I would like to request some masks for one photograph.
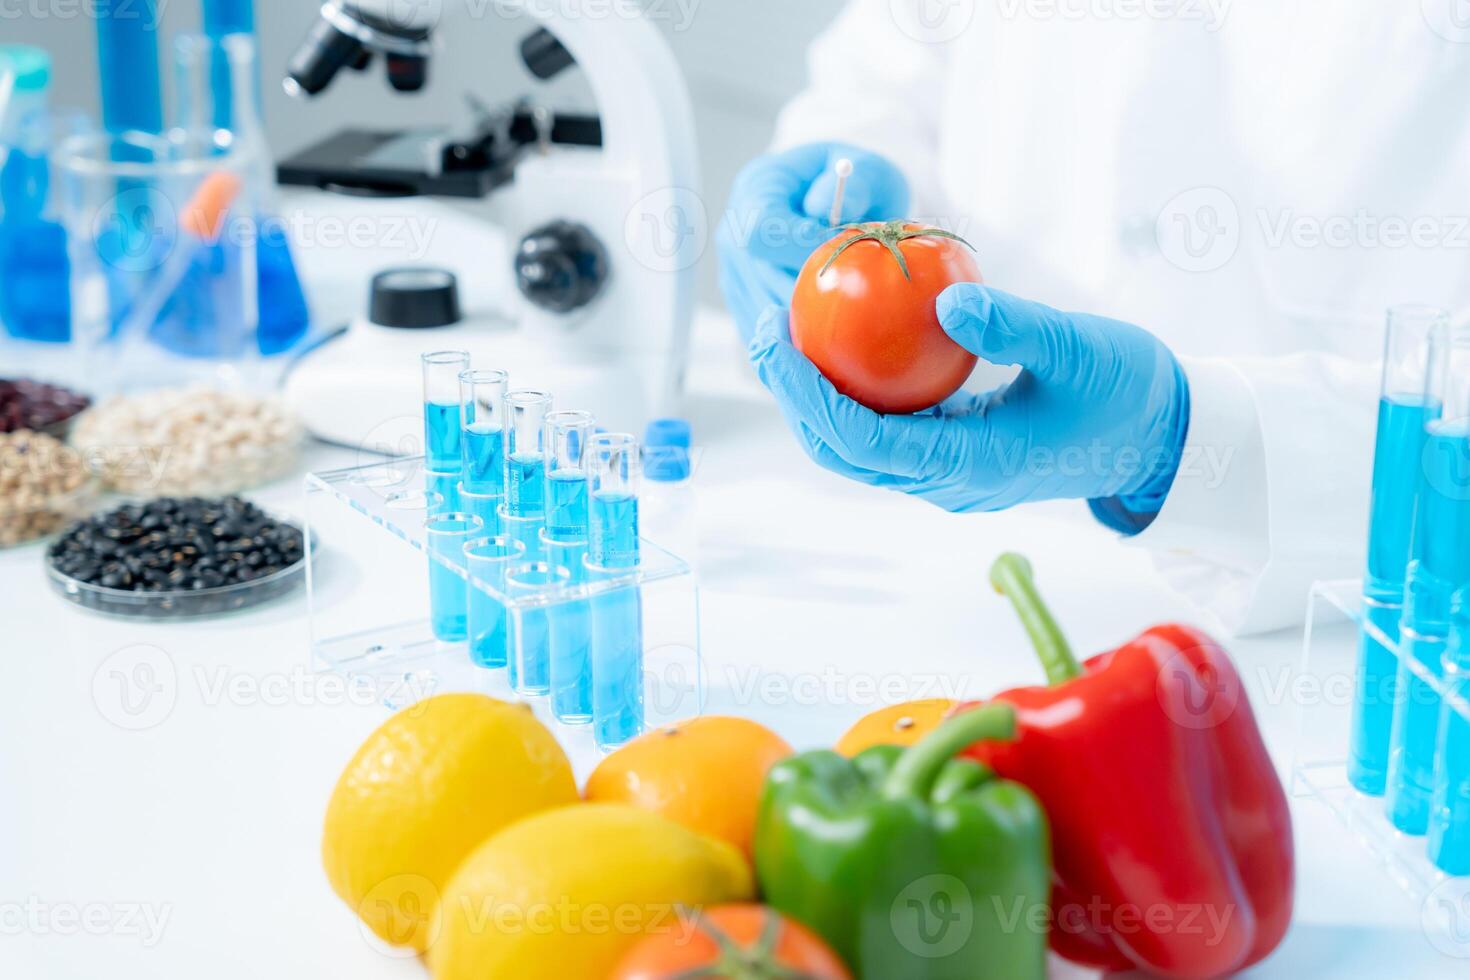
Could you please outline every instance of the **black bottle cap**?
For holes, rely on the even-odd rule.
[[[378,272],[372,279],[369,318],[376,325],[404,328],[424,328],[450,325],[462,319],[455,275],[447,270],[429,267],[401,267]]]
[[[520,52],[523,62],[531,73],[541,80],[549,80],[575,63],[573,56],[551,32],[544,28],[540,28],[520,41]]]

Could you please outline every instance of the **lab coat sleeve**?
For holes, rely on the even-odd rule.
[[[1249,634],[1300,624],[1312,581],[1359,577],[1364,561],[1379,366],[1322,354],[1306,353],[1284,357],[1234,360],[1181,359],[1191,387],[1191,418],[1178,476],[1156,521],[1131,541],[1152,550],[1156,566],[1171,585],[1213,613],[1227,632]]]
[[[912,201],[909,217],[937,222],[953,212],[939,187],[940,117],[949,42],[924,23],[920,8],[926,0],[851,0],[834,22],[809,48],[809,86],[783,109],[776,124],[775,150],[826,139],[851,143],[884,156],[901,169],[909,181]]]

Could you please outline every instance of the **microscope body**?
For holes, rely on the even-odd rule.
[[[492,324],[468,305],[465,319],[452,325],[406,330],[359,321],[342,337],[307,353],[288,375],[286,393],[314,433],[335,442],[358,446],[382,442],[380,426],[372,421],[414,413],[419,399],[415,352],[450,348],[469,350],[475,367],[501,367],[512,373],[512,385],[552,390],[559,406],[590,409],[603,427],[638,431],[649,418],[679,413],[695,297],[697,268],[707,236],[706,214],[700,197],[692,113],[686,86],[666,41],[653,22],[624,12],[576,16],[563,0],[495,0],[495,14],[527,16],[550,32],[591,83],[601,126],[601,147],[567,146],[543,139],[517,156],[500,227],[511,253],[487,249],[484,269],[475,255],[454,255],[455,272],[502,281],[513,328]],[[373,0],[366,15],[378,26],[399,6],[421,20],[393,23],[410,39],[429,40],[421,18],[435,15],[436,5],[397,0]],[[327,3],[322,22],[340,29],[343,10],[365,11]],[[397,75],[421,77],[427,65],[411,66]],[[320,80],[306,71],[293,71],[292,79]],[[400,62],[414,48],[394,48]],[[515,21],[491,17],[507,27]]]

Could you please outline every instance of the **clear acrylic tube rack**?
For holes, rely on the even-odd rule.
[[[515,648],[560,608],[574,610],[600,598],[636,589],[644,610],[641,675],[643,681],[644,731],[702,713],[704,689],[700,656],[698,594],[691,568],[682,558],[645,539],[637,567],[590,575],[548,575],[545,590],[511,589],[502,578],[476,576],[463,561],[447,560],[445,550],[431,547],[426,525],[436,514],[453,510],[459,501],[446,500],[445,475],[429,472],[420,456],[313,474],[306,478],[306,510],[310,545],[308,587],[311,669],[342,673],[355,685],[370,684],[386,707],[397,709],[429,695],[451,691],[475,691],[514,700],[506,669],[477,666],[466,642],[443,642],[433,635],[425,562],[436,561],[484,598],[502,607],[508,620],[512,663],[527,655]],[[589,726],[556,724],[546,697],[525,698],[569,745],[592,742]],[[511,531],[486,529],[485,536]]]

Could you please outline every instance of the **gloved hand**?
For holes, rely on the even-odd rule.
[[[836,189],[835,162],[847,157],[854,165],[846,184],[840,224],[906,217],[910,193],[903,174],[888,160],[857,147],[838,143],[817,143],[757,158],[745,166],[733,185],[729,207],[718,231],[721,287],[744,340],[749,342],[761,313],[770,305],[788,306],[800,269],[813,250],[832,236],[833,226],[828,223]]]
[[[1020,365],[1024,370],[1010,385],[981,396],[961,392],[929,412],[908,416],[880,415],[843,396],[790,341],[787,311],[772,307],[762,316],[749,350],[758,375],[775,396],[784,415],[815,462],[855,480],[912,494],[952,511],[991,511],[1030,501],[1060,498],[1088,498],[1100,519],[1121,531],[1139,531],[1160,508],[1176,473],[1188,424],[1189,394],[1185,375],[1169,349],[1140,327],[1096,316],[1066,313],[977,284],[951,285],[937,300],[938,318],[949,337],[991,363]]]

